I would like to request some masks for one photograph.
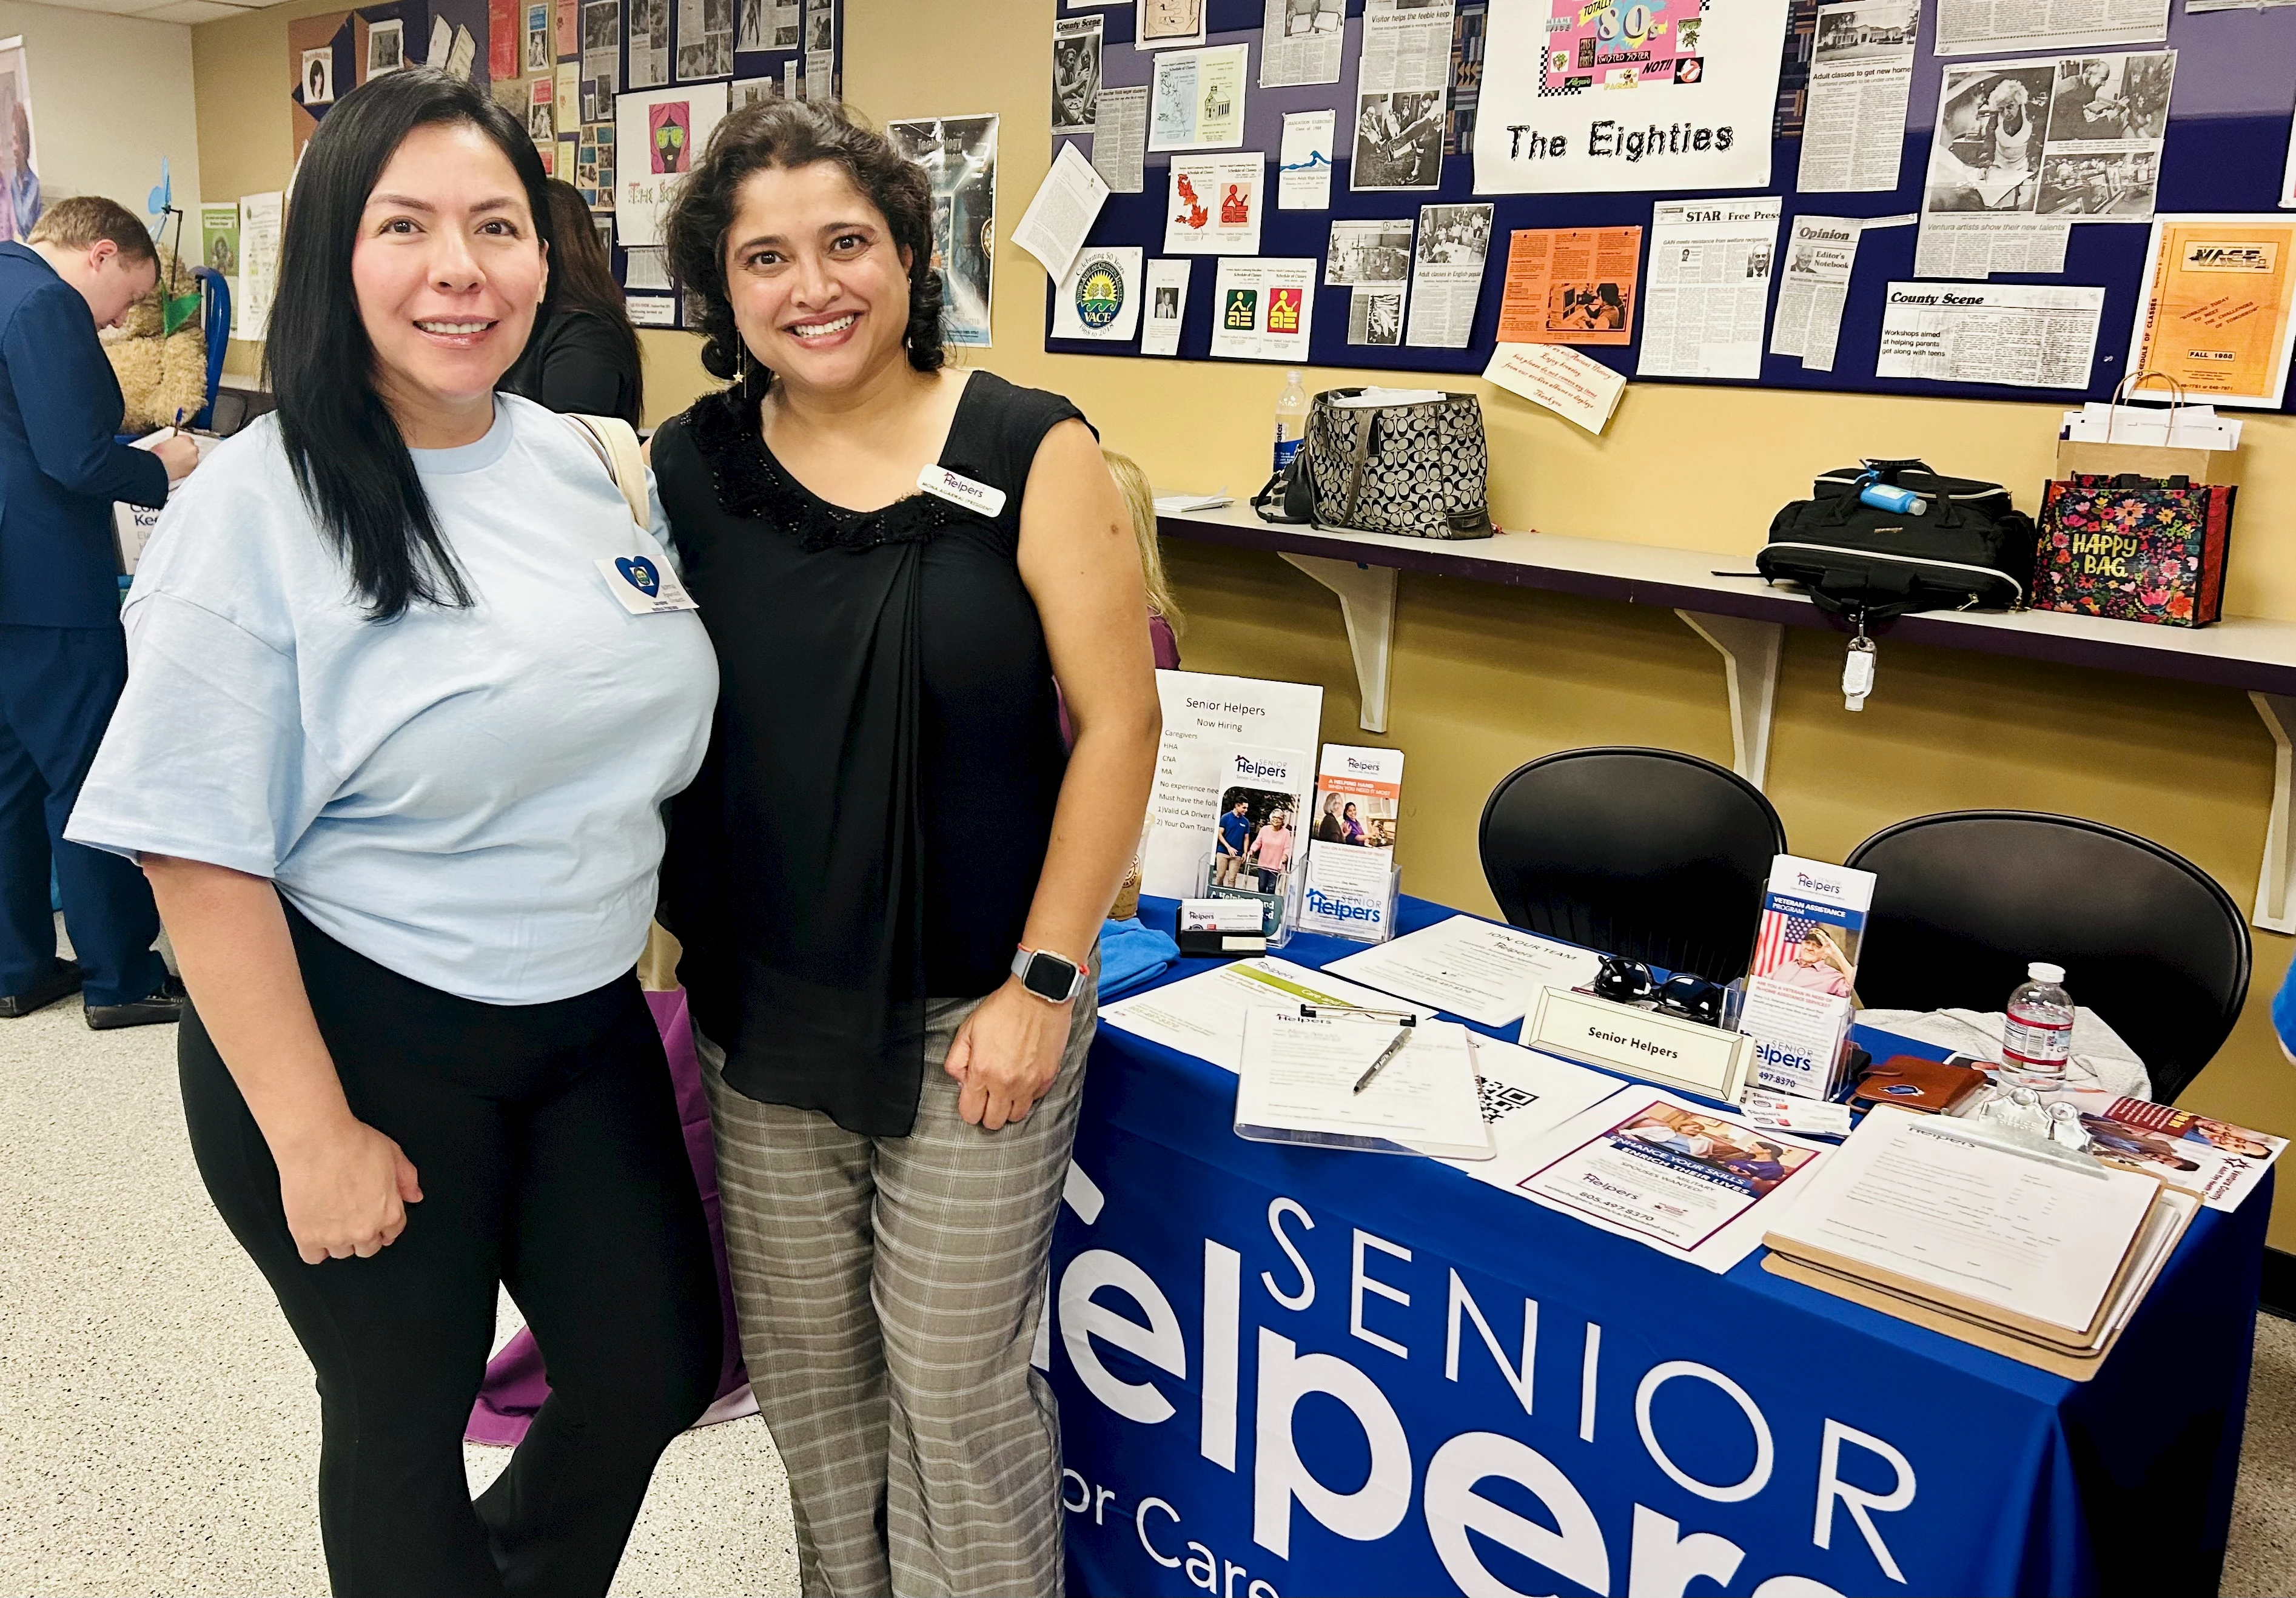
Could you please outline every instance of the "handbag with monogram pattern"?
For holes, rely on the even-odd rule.
[[[1454,393],[1391,403],[1364,402],[1365,389],[1324,390],[1313,397],[1301,447],[1292,464],[1257,496],[1253,504],[1265,520],[1311,521],[1323,528],[1447,539],[1485,537],[1493,534],[1487,504],[1488,451],[1479,402],[1472,394]]]

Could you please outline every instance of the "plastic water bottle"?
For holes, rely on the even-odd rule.
[[[1287,372],[1287,383],[1275,404],[1273,455],[1274,471],[1281,472],[1289,466],[1299,449],[1303,438],[1308,403],[1300,371]]]
[[[2007,1003],[2005,1037],[2005,1072],[2010,1080],[2046,1092],[2062,1086],[2066,1072],[2075,1009],[2073,1000],[2062,986],[2064,968],[2052,963],[2037,962],[2028,965],[2028,980],[2014,990]]]

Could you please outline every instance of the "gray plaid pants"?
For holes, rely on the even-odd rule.
[[[824,1114],[752,1101],[724,1082],[722,1050],[696,1033],[715,1127],[722,1209],[745,1356],[756,1396],[790,1477],[803,1593],[809,1598],[984,1598],[1003,1594],[1059,1598],[1063,1589],[1058,1407],[1046,1379],[1029,1364],[1042,1303],[1050,1236],[1070,1158],[1097,1005],[1090,993],[1078,1000],[1058,1079],[1027,1119],[990,1134],[959,1119],[957,1087],[941,1067],[957,1028],[978,1001],[939,999],[929,1004],[926,1065],[916,1124],[909,1137],[873,1138],[847,1132]]]

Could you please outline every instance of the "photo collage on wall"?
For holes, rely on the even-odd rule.
[[[726,111],[774,97],[832,100],[840,94],[841,0],[394,0],[389,4],[299,18],[289,22],[289,71],[295,159],[334,102],[369,78],[411,66],[433,66],[481,85],[528,129],[546,172],[573,186],[591,210],[635,321],[657,327],[686,324],[661,258],[660,221],[671,196]]]
[[[2284,372],[2296,362],[2296,273],[2233,265],[2296,259],[2296,168],[2285,84],[2234,63],[2296,61],[2296,5],[2211,0],[2117,0],[2112,8],[1962,6],[1938,0],[1136,0],[1129,5],[1061,0],[1041,49],[1055,168],[1014,236],[1047,270],[1047,348],[1078,352],[1351,365],[1369,348],[1399,372],[1477,373],[1599,432],[1628,378],[2016,397],[2041,390],[2101,401],[2140,358],[2213,403],[2290,408]],[[1036,215],[1068,218],[1057,240],[1031,232]]]

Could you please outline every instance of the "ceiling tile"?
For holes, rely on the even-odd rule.
[[[216,0],[172,0],[169,4],[135,13],[140,19],[178,23],[195,24],[244,14],[249,8]]]

